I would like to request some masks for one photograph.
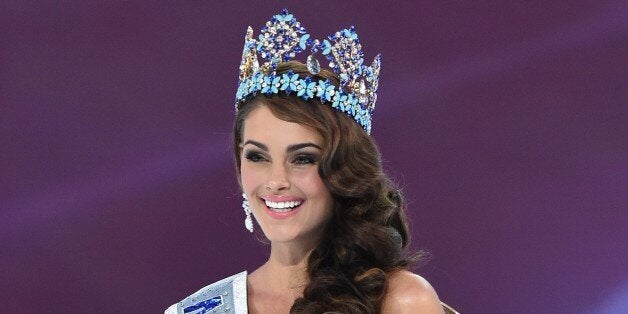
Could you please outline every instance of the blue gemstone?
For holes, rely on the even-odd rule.
[[[299,45],[301,49],[305,49],[308,43],[308,40],[310,36],[309,34],[305,34],[300,38],[299,43]]]

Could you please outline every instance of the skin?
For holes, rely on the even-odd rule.
[[[392,273],[388,279],[388,289],[382,303],[381,313],[388,314],[412,314],[416,313],[435,314],[444,314],[443,308],[435,291],[428,281],[422,277],[406,270],[403,270]]]
[[[288,313],[295,299],[302,295],[303,290],[308,281],[306,270],[308,256],[318,243],[326,224],[332,216],[333,199],[318,173],[318,162],[323,152],[324,139],[312,129],[296,123],[287,122],[276,118],[264,104],[252,111],[244,122],[243,140],[240,145],[241,155],[241,170],[240,177],[243,190],[249,200],[253,215],[271,244],[270,256],[267,262],[248,276],[248,304],[250,313]],[[411,272],[400,271],[391,275],[388,281],[388,289],[382,305],[382,313],[443,313],[436,294],[427,281]],[[302,202],[293,213],[285,217],[277,217],[270,213],[264,199],[281,197]]]

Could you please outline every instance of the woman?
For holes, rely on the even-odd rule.
[[[379,55],[371,66],[363,66],[361,47],[352,28],[336,33],[323,42],[312,40],[291,14],[284,10],[267,23],[258,40],[253,40],[251,28],[247,33],[236,103],[237,116],[234,126],[234,144],[237,173],[244,197],[245,225],[251,232],[255,228],[252,216],[270,243],[271,253],[267,262],[249,275],[241,273],[206,287],[168,309],[165,313],[200,313],[223,310],[239,313],[312,313],[443,313],[443,309],[435,292],[427,281],[406,270],[412,259],[404,257],[404,249],[408,243],[408,231],[400,192],[394,188],[383,172],[377,147],[369,135],[379,72]],[[289,60],[309,45],[313,53],[306,64]],[[329,60],[332,71],[321,68],[315,54],[320,51]],[[267,61],[262,65],[258,64],[257,52]]]

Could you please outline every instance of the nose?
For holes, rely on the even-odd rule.
[[[273,166],[268,179],[266,183],[266,189],[273,192],[273,193],[278,192],[282,190],[286,190],[290,188],[290,182],[288,179],[288,175],[286,167],[282,164],[275,164]]]

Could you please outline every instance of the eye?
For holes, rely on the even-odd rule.
[[[264,156],[261,154],[257,152],[246,152],[245,154],[245,158],[250,161],[253,162],[259,162],[264,161],[266,160]]]
[[[312,155],[306,154],[303,154],[296,156],[293,161],[294,164],[301,165],[312,164],[316,163],[317,159]]]

